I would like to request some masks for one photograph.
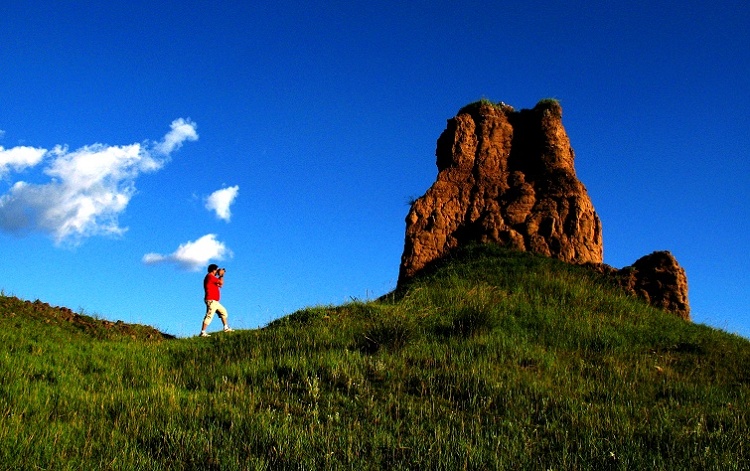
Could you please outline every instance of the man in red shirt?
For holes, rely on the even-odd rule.
[[[215,264],[208,265],[208,272],[204,278],[204,299],[206,306],[206,313],[204,318],[200,335],[202,338],[211,336],[205,331],[212,320],[214,314],[216,311],[224,326],[224,332],[229,332],[234,331],[228,326],[227,319],[228,315],[227,311],[220,303],[220,290],[224,282],[223,278],[225,273],[225,268],[220,268]]]

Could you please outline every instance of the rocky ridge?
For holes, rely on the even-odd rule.
[[[126,323],[120,320],[113,322],[77,313],[66,307],[53,306],[40,300],[30,301],[2,294],[0,298],[0,313],[5,321],[13,323],[14,319],[18,322],[25,322],[34,319],[48,324],[62,326],[98,339],[110,339],[129,338],[133,340],[158,341],[174,339],[174,336],[161,332],[150,326]]]

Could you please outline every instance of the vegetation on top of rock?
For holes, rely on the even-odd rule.
[[[501,101],[496,102],[484,97],[479,100],[470,103],[460,108],[458,114],[465,113],[470,113],[475,110],[479,109],[483,106],[489,106],[504,112],[505,114],[516,112],[516,108]],[[561,108],[559,99],[555,98],[544,98],[537,102],[533,109],[536,110],[540,110],[556,108]]]
[[[556,98],[543,98],[535,105],[534,109],[555,108],[561,108],[560,101]]]
[[[459,110],[459,114],[464,113],[471,113],[472,111],[480,109],[483,106],[489,106],[499,110],[505,113],[510,113],[515,112],[515,108],[512,106],[501,101],[497,102],[494,102],[486,98],[481,98],[480,100],[470,103],[464,106]]]

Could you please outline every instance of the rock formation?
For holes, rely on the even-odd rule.
[[[639,259],[632,265],[619,270],[604,264],[592,264],[591,268],[610,277],[628,293],[638,296],[653,306],[673,313],[686,320],[690,320],[687,279],[684,269],[679,265],[673,255],[667,251],[658,251]]]
[[[483,100],[465,107],[447,123],[447,127],[438,139],[436,148],[437,180],[423,196],[414,201],[406,219],[406,235],[399,276],[399,286],[409,280],[430,263],[443,257],[457,247],[474,242],[498,244],[522,251],[530,251],[570,263],[590,265],[616,278],[618,283],[631,293],[637,293],[656,306],[677,312],[681,317],[690,319],[687,301],[687,284],[684,272],[670,254],[671,262],[654,254],[643,259],[659,261],[653,268],[637,267],[624,273],[603,265],[602,225],[584,186],[577,178],[574,167],[574,153],[562,123],[562,110],[557,100],[543,100],[530,110],[515,111],[512,107]],[[659,290],[675,287],[675,294],[665,294]]]
[[[408,215],[405,245],[399,279],[410,278],[427,264],[460,245],[473,241],[497,243],[523,251],[530,251],[574,263],[602,263],[602,233],[601,224],[583,184],[577,179],[573,165],[574,154],[561,121],[561,108],[556,101],[544,101],[531,110],[516,112],[508,106],[479,103],[465,107],[451,120],[437,142],[438,179],[423,196],[414,202]]]

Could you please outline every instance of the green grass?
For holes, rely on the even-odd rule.
[[[12,298],[0,297],[0,466],[4,469],[445,469],[621,470],[644,469],[741,469],[750,461],[748,408],[750,344],[747,340],[705,326],[687,323],[624,295],[592,272],[545,258],[488,247],[472,247],[451,258],[401,291],[372,302],[307,308],[271,323],[263,329],[199,338],[162,340],[135,327],[114,332],[92,325],[85,329],[57,321]]]

